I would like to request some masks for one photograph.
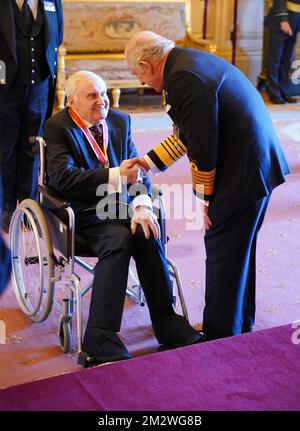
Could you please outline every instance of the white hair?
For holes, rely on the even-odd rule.
[[[156,33],[148,31],[140,31],[133,36],[126,45],[125,50],[125,55],[128,62],[134,67],[139,67],[139,62],[143,60],[146,61],[155,63],[161,60],[166,53],[175,46],[175,42],[171,40],[167,39],[160,35]]]
[[[91,80],[95,82],[100,83],[106,87],[106,85],[102,77],[90,71],[82,70],[76,72],[69,77],[66,82],[66,95],[67,97],[72,96],[73,98],[76,94],[77,89],[80,82],[87,80]]]

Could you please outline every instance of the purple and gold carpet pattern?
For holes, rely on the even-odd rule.
[[[288,324],[300,318],[300,186],[300,106],[296,105],[285,111],[280,108],[272,107],[271,114],[275,127],[292,169],[292,174],[287,177],[287,182],[274,191],[265,221],[259,236],[257,254],[257,306],[255,331]],[[77,355],[75,346],[69,354],[63,355],[60,347],[57,332],[58,313],[53,311],[45,322],[38,324],[34,323],[21,312],[14,296],[11,284],[0,300],[0,319],[6,322],[7,344],[0,344],[0,388],[3,388],[81,369],[76,363]],[[176,263],[180,270],[184,292],[191,323],[196,327],[201,327],[204,302],[205,256],[203,241],[203,231],[186,231],[186,220],[175,220],[172,216],[168,223],[168,232],[170,239],[168,247],[168,254]],[[158,345],[153,335],[147,307],[141,307],[127,298],[125,302],[125,307],[120,335],[131,354],[135,358],[156,352]],[[165,113],[143,114],[133,114],[133,138],[141,155],[168,135],[171,130],[168,118]],[[189,162],[184,158],[166,172],[151,179],[160,184],[191,184]],[[233,349],[227,356],[225,346],[218,365],[218,383],[222,379],[225,388],[225,374],[220,371],[225,370],[236,360]],[[201,388],[201,374],[209,376],[205,357],[197,354],[193,361],[201,361],[198,366],[193,362],[194,373],[199,372],[199,388]],[[176,387],[181,382],[180,375],[189,368],[188,361],[175,369],[181,370],[176,378],[175,374],[170,381]],[[270,345],[266,350],[264,364],[268,368],[268,359],[273,362],[272,340],[277,343],[277,337],[269,337]],[[135,359],[129,362],[143,368],[146,375],[155,355],[145,359],[147,367]],[[209,399],[210,393],[203,389],[195,391],[194,398],[199,397],[199,401]],[[85,296],[83,303],[83,318],[86,323],[89,304],[89,296]],[[162,368],[166,359],[172,356],[171,352],[157,356],[156,365],[161,361]],[[144,388],[145,394],[154,383],[150,378],[156,379],[153,372],[149,373],[148,383]],[[91,277],[79,269],[78,272],[84,285]],[[179,350],[177,355],[169,361],[184,361],[185,354]],[[64,283],[57,283],[57,296],[63,296]],[[125,364],[103,366],[103,370],[120,367],[121,374]],[[202,352],[203,347],[209,351],[214,344],[190,348]],[[170,200],[171,216],[178,203]],[[252,384],[244,369],[243,379]],[[247,338],[239,338],[237,345],[243,344]],[[110,386],[109,380],[105,379],[102,386]],[[233,387],[228,379],[226,391]],[[244,365],[250,367],[252,363],[250,358]],[[269,380],[276,378],[270,371]],[[300,350],[290,346],[296,354]],[[249,355],[253,345],[247,347]],[[127,406],[123,395],[120,399]],[[211,373],[214,373],[213,367],[209,367]],[[271,392],[267,397],[270,403]],[[237,347],[236,356],[240,356]],[[230,397],[228,391],[227,404]]]

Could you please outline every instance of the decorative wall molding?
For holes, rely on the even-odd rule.
[[[128,40],[138,31],[148,29],[163,34],[164,36],[177,41],[185,38],[186,30],[186,6],[184,0],[164,0],[159,2],[151,1],[139,1],[134,0],[126,1],[121,0],[109,2],[104,0],[99,1],[93,0],[78,1],[76,0],[65,0],[63,4],[65,23],[64,45],[69,53],[83,52],[88,53],[97,53],[101,52],[118,53],[123,51]]]
[[[151,22],[151,30],[155,31],[175,40],[181,39],[184,35],[184,19],[186,28],[198,40],[202,39],[203,23],[204,0],[120,0],[116,1],[102,0],[63,0],[64,7],[68,12],[65,24],[66,28],[66,45],[69,51],[75,51],[79,40],[82,51],[83,39],[87,40],[86,52],[105,51],[105,45],[109,44],[109,52],[119,52],[134,31],[147,27],[147,23]],[[239,0],[238,6],[238,34],[236,60],[236,64],[254,83],[261,70],[263,46],[263,22],[265,16],[273,0]],[[209,0],[207,27],[207,41],[217,46],[216,54],[231,62],[232,50],[231,34],[233,22],[233,12],[234,0]],[[85,25],[84,17],[89,15],[91,9],[94,15],[95,26]],[[164,14],[168,23],[173,22],[172,29],[169,25],[164,25]],[[300,59],[300,45],[296,57]],[[174,3],[179,7],[174,12]],[[153,22],[157,23],[153,28]],[[112,13],[116,15],[110,17]],[[96,35],[101,33],[101,37]]]
[[[238,14],[237,29],[238,37],[237,42],[236,65],[249,77],[252,82],[256,83],[257,77],[261,71],[262,64],[263,42],[263,27],[264,15],[268,12],[273,0],[239,0],[238,5]],[[209,0],[209,5],[207,27],[207,39],[217,46],[216,54],[231,62],[232,51],[231,34],[233,19],[233,12],[234,0]],[[204,0],[191,0],[191,15],[192,31],[200,38],[202,34],[202,26],[203,8]],[[300,44],[298,44],[296,58],[300,59]]]

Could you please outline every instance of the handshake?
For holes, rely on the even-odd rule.
[[[150,168],[147,162],[142,158],[135,157],[131,159],[124,160],[119,167],[120,171],[120,176],[122,177],[126,177],[128,183],[130,184],[143,183],[143,178],[147,173]]]

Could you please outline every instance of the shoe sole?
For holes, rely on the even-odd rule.
[[[200,342],[204,342],[205,340],[205,335],[203,334],[199,334],[197,335],[192,337],[187,340],[183,343],[181,343],[174,345],[166,345],[166,344],[159,346],[158,351],[162,351],[175,349],[177,348],[184,347],[190,345],[196,344]]]

